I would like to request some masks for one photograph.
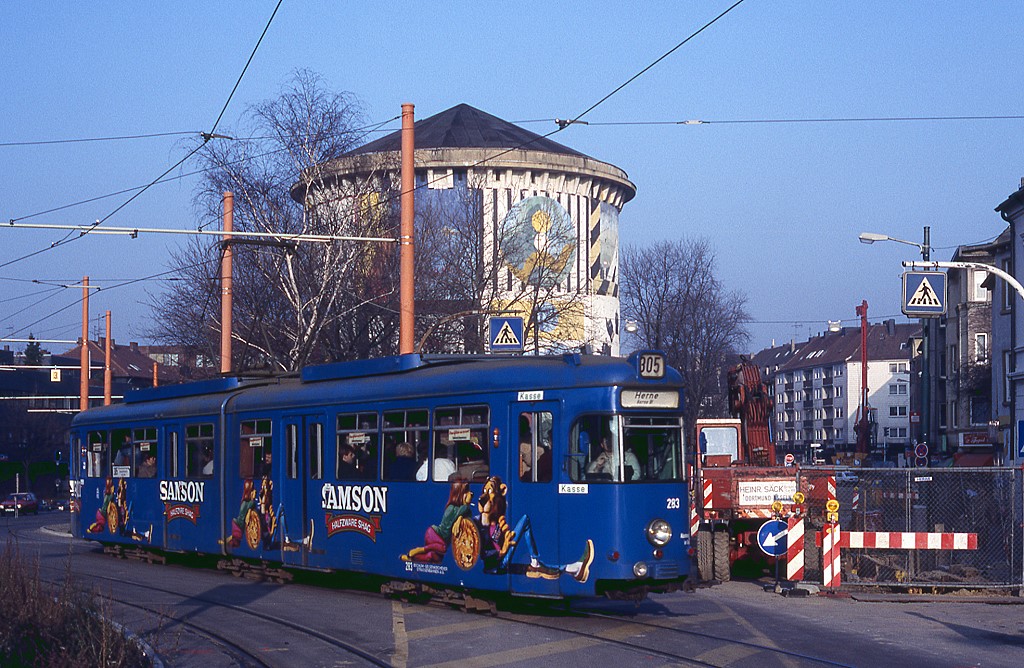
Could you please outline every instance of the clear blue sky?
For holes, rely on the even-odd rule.
[[[856,235],[869,230],[920,242],[924,225],[930,225],[935,259],[948,259],[956,245],[991,240],[1006,227],[992,209],[1017,188],[1024,173],[1024,120],[861,123],[572,126],[552,139],[624,169],[639,190],[621,214],[621,242],[643,244],[659,238],[706,237],[717,251],[720,278],[748,296],[753,349],[822,331],[829,318],[855,322],[854,307],[866,298],[872,320],[899,316],[900,261],[917,257],[915,248],[891,243],[860,245]],[[296,68],[321,73],[330,87],[358,95],[373,122],[397,116],[402,102],[413,102],[419,119],[464,102],[512,122],[575,117],[733,3],[706,0],[699,2],[388,3],[302,2],[285,0],[220,126],[228,134],[247,105],[275,96]],[[1019,82],[1024,2],[747,1],[588,115],[592,124],[655,121],[1023,115]],[[210,129],[277,2],[270,0],[228,2],[0,4],[0,89],[3,99],[0,143],[51,140]],[[0,269],[0,334],[74,340],[80,331],[79,289],[47,290],[31,280],[74,282],[86,274],[103,286],[163,271],[182,237],[144,236],[137,239],[92,236]],[[6,221],[147,183],[186,154],[182,137],[160,139],[39,146],[0,146],[0,220]],[[193,180],[186,178],[153,188],[110,218],[106,225],[194,228]],[[159,281],[94,294],[92,314],[114,311],[114,338],[122,342],[144,338],[147,294],[159,295]],[[84,225],[105,217],[128,198],[128,194],[29,218],[23,222]],[[0,265],[61,238],[56,231],[0,230]],[[556,127],[549,122],[523,125],[542,134]]]

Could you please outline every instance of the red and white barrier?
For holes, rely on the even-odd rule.
[[[859,505],[860,499],[859,488],[855,487],[853,491],[851,508],[855,512],[859,510]]]
[[[709,479],[703,479],[702,484],[703,503],[702,508],[708,508],[712,507],[712,481]]]
[[[838,588],[841,583],[841,565],[840,550],[841,534],[840,525],[836,523],[825,526],[823,533],[823,585],[828,588]]]
[[[791,517],[788,519],[786,567],[786,579],[792,582],[798,582],[803,580],[805,566],[804,555],[805,543],[804,522],[803,518]]]
[[[695,503],[691,495],[690,509],[689,507],[690,523],[690,529],[691,537],[696,537],[697,533],[699,530],[700,520],[697,512]]]
[[[845,532],[842,537],[841,547],[858,549],[893,549],[916,550],[977,550],[977,533],[945,532]]]
[[[827,499],[832,500],[837,498],[837,488],[835,475],[828,475],[827,478]]]

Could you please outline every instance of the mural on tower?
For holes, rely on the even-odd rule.
[[[555,200],[540,195],[525,199],[514,205],[505,218],[504,257],[514,275],[524,284],[540,288],[553,288],[566,283],[575,254],[576,241],[574,227],[568,212]]]
[[[590,256],[591,260],[590,275],[594,294],[618,297],[617,273],[618,269],[618,209],[601,201],[591,214],[589,235],[591,248]]]

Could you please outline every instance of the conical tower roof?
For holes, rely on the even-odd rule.
[[[414,126],[416,149],[448,148],[452,149],[469,148],[504,149],[521,148],[527,150],[585,157],[584,154],[463,103],[424,119],[416,121]],[[401,129],[351,151],[346,155],[401,151]]]

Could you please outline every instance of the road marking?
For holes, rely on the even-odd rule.
[[[492,619],[483,619],[457,624],[447,624],[434,626],[406,632],[406,636],[408,640],[419,640],[457,633],[464,633],[494,626],[497,622]]]
[[[727,666],[740,661],[760,652],[761,650],[740,645],[729,644],[708,651],[694,657],[696,661],[722,667]]]
[[[393,601],[392,608],[392,622],[394,642],[394,651],[390,659],[394,668],[405,668],[407,664],[409,655],[408,637],[406,632],[404,610],[403,605],[401,601]]]
[[[537,659],[545,658],[560,653],[579,651],[591,647],[602,645],[601,640],[586,638],[572,638],[564,640],[532,645],[484,655],[462,658],[443,663],[433,664],[426,668],[488,668]]]
[[[778,645],[769,637],[763,633],[754,626],[745,618],[721,602],[715,601],[714,603],[718,606],[751,634],[751,638],[750,642],[758,642],[762,644],[767,648],[779,649]],[[783,654],[778,656],[781,663],[789,668],[796,668],[799,666],[793,658]],[[732,654],[731,647],[738,647],[728,645],[718,650],[713,650],[705,654],[715,655],[719,652],[726,656]],[[714,662],[708,659],[701,659],[710,662]],[[759,651],[771,651],[769,650],[756,650]]]

